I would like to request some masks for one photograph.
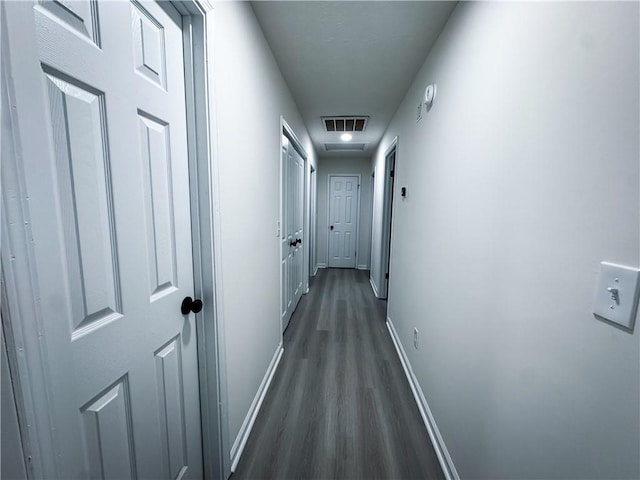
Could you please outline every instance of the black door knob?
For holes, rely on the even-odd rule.
[[[203,306],[203,302],[199,299],[193,299],[187,296],[183,300],[181,306],[181,311],[183,315],[187,315],[191,312],[198,313],[202,310]]]
[[[334,227],[332,224],[330,227],[330,230],[333,230],[334,228]]]
[[[302,239],[298,239],[300,238],[296,239],[296,243],[298,244],[302,244]]]
[[[297,245],[296,241],[290,241],[290,247],[295,247]]]

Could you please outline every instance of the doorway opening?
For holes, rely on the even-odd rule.
[[[380,293],[380,297],[385,299],[388,298],[388,291],[390,275],[391,251],[392,227],[395,170],[397,151],[397,137],[385,154],[384,189],[383,204],[382,259],[381,263],[384,275],[383,276],[382,287]]]

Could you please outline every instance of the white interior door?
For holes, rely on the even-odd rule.
[[[336,268],[356,268],[356,248],[358,221],[359,189],[359,176],[338,176],[330,175],[329,202],[329,267]]]
[[[31,229],[34,266],[38,282],[32,287],[39,303],[42,355],[46,363],[46,392],[51,422],[51,440],[55,448],[57,472],[46,472],[53,478],[202,478],[202,463],[195,322],[193,314],[181,314],[182,298],[193,295],[193,283],[186,129],[184,71],[181,17],[169,3],[63,1],[36,3],[18,2],[6,4],[9,45],[16,110],[15,125],[19,133]]]
[[[287,137],[283,135],[282,165],[283,179],[283,193],[281,241],[282,263],[282,325],[283,331],[288,326],[291,316],[304,292],[304,263],[303,246],[304,232],[303,228],[304,220],[304,173],[305,169],[304,160]]]

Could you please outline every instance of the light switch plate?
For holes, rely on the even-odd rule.
[[[623,266],[601,261],[601,267],[593,310],[595,315],[628,331],[633,331],[638,303],[640,269]]]

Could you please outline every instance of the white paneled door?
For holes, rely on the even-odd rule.
[[[37,393],[48,397],[51,435],[59,478],[202,478],[202,461],[195,321],[194,314],[181,314],[182,299],[193,294],[193,284],[183,50],[181,16],[169,3],[131,2],[60,1],[56,2],[9,2],[5,4],[16,110],[14,121],[24,157],[21,161],[30,217],[37,300],[41,318],[41,345],[47,373],[45,390]]]
[[[329,204],[329,267],[336,268],[356,268],[356,258],[359,194],[359,176],[338,176],[330,175]]]
[[[303,226],[304,222],[304,183],[305,161],[290,141],[287,136],[283,135],[282,143],[283,203],[281,236],[282,294],[282,306],[281,310],[283,331],[288,326],[291,316],[303,294],[304,284]]]

